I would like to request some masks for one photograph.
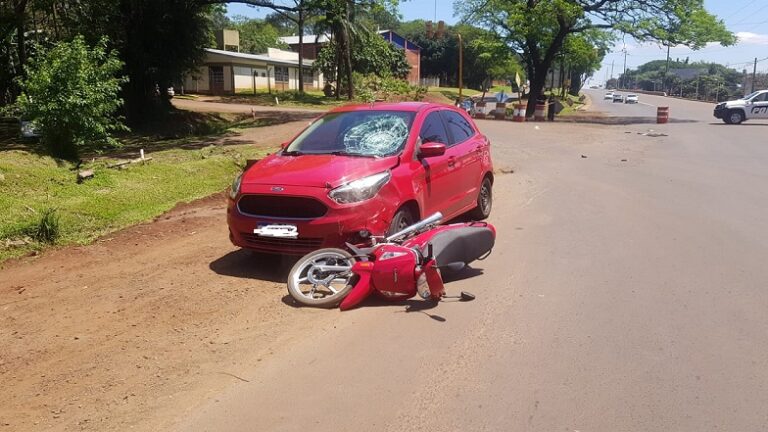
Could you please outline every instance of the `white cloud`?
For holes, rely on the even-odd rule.
[[[752,33],[750,32],[737,32],[736,35],[739,39],[739,43],[749,44],[764,45],[768,45],[768,35]]]

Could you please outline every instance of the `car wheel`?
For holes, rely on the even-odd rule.
[[[492,183],[489,177],[485,177],[482,183],[478,194],[476,206],[469,214],[472,219],[481,220],[488,218],[491,212],[493,200],[492,197]]]
[[[415,223],[415,218],[411,211],[407,208],[400,208],[395,214],[391,222],[388,230],[386,235],[388,236],[400,231],[405,228]]]
[[[739,124],[744,121],[744,115],[741,111],[737,110],[732,110],[734,111],[730,111],[727,115],[728,119],[729,124]]]

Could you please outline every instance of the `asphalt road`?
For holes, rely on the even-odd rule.
[[[473,266],[479,274],[447,284],[449,292],[472,291],[478,299],[469,303],[444,303],[432,309],[406,313],[403,305],[370,305],[350,312],[326,311],[337,316],[331,325],[318,326],[256,366],[241,382],[184,415],[178,430],[193,431],[354,431],[365,430],[388,431],[752,431],[768,429],[768,266],[764,265],[768,250],[768,125],[755,122],[733,127],[718,123],[711,115],[711,105],[641,95],[641,102],[669,105],[674,119],[690,121],[665,125],[542,124],[481,121],[479,126],[493,141],[495,166],[514,168],[514,174],[497,174],[492,220],[500,234],[492,257]],[[655,116],[653,107],[610,104],[596,97],[593,108],[618,115]],[[668,136],[643,136],[650,129]]]
[[[615,103],[610,100],[605,100],[604,96],[607,91],[602,89],[590,89],[584,91],[592,100],[592,110],[601,111],[611,116],[639,116],[656,117],[656,110],[659,105],[669,107],[671,119],[679,121],[688,121],[721,122],[712,116],[715,103],[696,102],[673,98],[641,94],[637,94],[640,102],[636,104]],[[624,96],[632,92],[618,91],[618,93]]]

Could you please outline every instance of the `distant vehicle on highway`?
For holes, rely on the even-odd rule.
[[[624,102],[624,98],[623,95],[616,93],[613,95],[613,99],[612,99],[614,103],[618,102],[622,103]]]
[[[604,100],[613,100],[614,96],[614,93],[612,92],[606,92],[604,96]]]
[[[634,103],[635,104],[639,102],[639,99],[637,95],[635,94],[628,94],[625,99],[625,103],[630,104]]]
[[[768,119],[768,90],[759,90],[748,95],[743,98],[732,101],[723,102],[716,105],[714,109],[714,117],[721,119],[728,124],[739,124],[746,120],[757,119]]]

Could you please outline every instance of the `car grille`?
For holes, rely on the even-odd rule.
[[[249,248],[263,251],[299,254],[304,254],[318,249],[322,246],[323,238],[295,238],[297,239],[285,238],[264,237],[249,233],[241,233],[242,237],[247,244]]]
[[[258,216],[284,218],[293,218],[308,219],[321,217],[325,215],[327,211],[327,207],[320,202],[312,198],[302,197],[282,196],[260,195],[243,195],[238,202],[238,208],[241,213],[254,216]]]

